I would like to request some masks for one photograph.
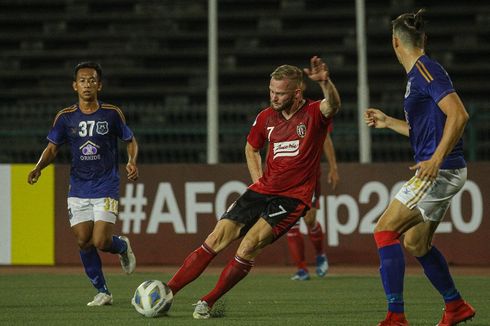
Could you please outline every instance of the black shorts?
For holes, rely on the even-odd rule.
[[[306,212],[308,208],[302,201],[294,198],[274,195],[261,194],[248,189],[230,206],[220,219],[229,219],[244,225],[240,231],[240,236],[244,236],[257,221],[260,217],[264,218],[272,228],[275,240],[288,231]]]

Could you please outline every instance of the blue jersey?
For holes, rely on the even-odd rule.
[[[125,122],[125,118],[121,110],[117,107],[109,104],[99,103],[99,109],[92,113],[88,114],[83,113],[77,104],[59,111],[54,120],[53,125],[47,137],[49,141],[57,145],[68,143],[71,147],[72,163],[70,175],[70,188],[68,196],[84,198],[101,198],[110,197],[119,200],[118,145],[117,147],[118,138],[128,142],[133,138],[133,134]]]
[[[424,54],[417,61],[414,66],[407,75],[408,79],[404,101],[404,107],[405,117],[409,127],[409,136],[412,148],[414,152],[414,158],[416,162],[424,161],[431,158],[441,140],[446,120],[446,116],[439,107],[438,104],[445,96],[455,91],[450,78],[447,73],[441,65]],[[454,169],[466,167],[463,151],[463,143],[461,138],[442,163],[441,169]]]

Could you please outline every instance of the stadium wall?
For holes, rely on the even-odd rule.
[[[188,253],[198,247],[212,229],[218,218],[248,185],[250,178],[245,164],[194,165],[177,164],[173,165],[140,165],[140,179],[134,183],[128,183],[122,176],[121,195],[116,232],[129,236],[140,265],[179,265]],[[412,173],[408,168],[412,163],[367,164],[339,164],[341,181],[336,191],[331,191],[323,174],[321,203],[317,217],[326,231],[326,250],[332,264],[378,264],[378,258],[372,235],[375,222],[404,181],[411,177]],[[435,237],[435,244],[444,252],[450,264],[481,266],[490,266],[490,252],[486,244],[490,236],[490,222],[486,216],[489,212],[490,180],[490,163],[473,163],[468,166],[468,181],[463,190],[455,197],[449,210]],[[79,264],[78,250],[67,221],[66,204],[69,170],[69,166],[56,166],[56,248],[55,252],[56,264],[63,265]],[[290,265],[286,242],[284,238],[267,248],[257,260],[258,265]],[[233,246],[215,258],[214,265],[222,265],[232,257],[237,246]],[[116,256],[106,254],[103,258],[107,264],[119,264]],[[308,250],[308,260],[313,262],[312,250]],[[409,258],[408,263],[413,264],[416,260]],[[121,168],[121,176],[126,174]]]

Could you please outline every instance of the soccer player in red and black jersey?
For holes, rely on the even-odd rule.
[[[284,65],[277,68],[271,75],[269,88],[270,106],[259,113],[248,136],[245,151],[248,166],[253,183],[225,213],[201,246],[190,254],[168,284],[174,295],[181,289],[200,275],[216,255],[235,240],[243,237],[235,256],[224,269],[214,289],[200,299],[192,316],[197,319],[208,319],[214,303],[248,274],[254,264],[254,260],[264,247],[272,243],[288,231],[309,208],[317,179],[318,168],[328,124],[340,107],[340,99],[337,91],[329,76],[329,72],[326,65],[321,58],[315,56],[310,59],[311,67],[304,70],[308,77],[319,84],[324,94],[324,99],[320,101],[303,99],[303,71],[296,66]],[[260,150],[269,142],[266,166],[262,169]]]

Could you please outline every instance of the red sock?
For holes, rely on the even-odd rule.
[[[168,285],[172,291],[174,295],[181,289],[189,283],[196,279],[205,269],[216,255],[214,251],[204,243],[200,247],[188,255],[180,268],[168,283]]]
[[[254,261],[246,260],[237,256],[235,256],[227,265],[223,270],[217,283],[214,289],[202,298],[201,300],[206,301],[209,307],[213,306],[215,302],[232,288],[247,275],[253,266]]]
[[[314,247],[316,255],[320,255],[324,254],[324,234],[320,224],[317,220],[316,223],[312,228],[308,228],[308,235]]]
[[[289,251],[294,264],[296,265],[298,269],[302,269],[307,270],[305,259],[305,253],[303,236],[301,233],[298,225],[294,225],[288,232],[287,235],[287,239]]]

